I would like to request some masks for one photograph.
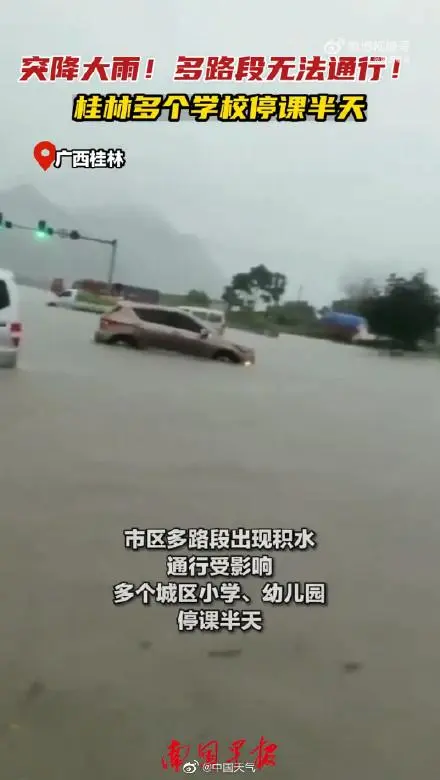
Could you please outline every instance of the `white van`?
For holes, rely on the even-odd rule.
[[[180,309],[189,313],[206,324],[209,329],[215,331],[218,335],[222,336],[226,327],[226,319],[223,311],[206,308],[193,306],[179,306]]]
[[[22,324],[19,314],[19,297],[18,288],[13,274],[10,270],[0,269],[0,367],[9,368],[13,368],[17,365],[18,355],[21,343],[23,331]]]

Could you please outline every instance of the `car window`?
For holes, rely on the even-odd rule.
[[[7,308],[11,304],[10,297],[8,287],[4,280],[0,280],[0,310]]]
[[[72,291],[64,291],[58,296],[61,297],[72,297]]]
[[[202,329],[202,325],[195,320],[191,317],[186,315],[182,312],[168,312],[167,323],[171,327],[178,329],[185,330],[192,332],[200,333]]]
[[[168,319],[169,313],[166,309],[144,308],[139,307],[134,309],[135,314],[141,319],[146,322],[165,325],[169,325]]]

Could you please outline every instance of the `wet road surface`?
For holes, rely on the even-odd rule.
[[[20,371],[0,373],[1,447],[0,487],[1,505],[0,590],[2,595],[0,659],[0,764],[4,780],[141,780],[165,776],[159,759],[172,738],[191,744],[193,758],[198,743],[218,739],[224,761],[230,741],[245,738],[251,750],[262,736],[279,745],[277,766],[264,774],[282,780],[412,780],[418,774],[431,779],[439,772],[440,567],[439,364],[387,359],[365,351],[295,338],[264,339],[240,333],[239,340],[257,347],[257,364],[253,370],[92,345],[94,316],[45,308],[40,292],[24,291],[25,342]],[[112,606],[112,584],[122,581],[165,580],[163,553],[124,551],[122,529],[130,527],[311,527],[319,534],[319,550],[278,554],[276,579],[329,582],[329,608],[267,607],[264,634],[177,634],[175,607]],[[245,587],[255,596],[257,581]]]

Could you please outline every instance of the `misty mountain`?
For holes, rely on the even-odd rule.
[[[165,292],[183,293],[192,288],[204,289],[211,295],[218,295],[225,283],[223,276],[211,259],[205,246],[196,236],[182,234],[162,216],[149,209],[128,209],[121,204],[103,209],[95,208],[84,211],[69,211],[52,203],[33,187],[22,186],[0,193],[0,209],[4,218],[14,223],[32,227],[42,220],[55,229],[75,229],[87,236],[119,240],[114,281],[159,289]],[[68,283],[78,278],[107,279],[111,247],[84,241],[74,241],[57,237],[39,239],[33,233],[16,229],[6,230],[0,232],[0,266],[12,268],[17,274],[40,279],[64,278]]]
[[[211,295],[219,295],[225,283],[224,277],[209,256],[206,247],[197,236],[184,234],[178,231],[161,215],[150,209],[116,208],[97,208],[78,213],[78,220],[89,235],[107,236],[112,229],[118,239],[118,249],[117,268],[124,271],[124,279],[120,279],[117,269],[116,276],[118,281],[158,288],[164,291],[183,293],[192,288],[203,289]]]

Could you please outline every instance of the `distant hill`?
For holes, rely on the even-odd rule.
[[[121,204],[104,210],[98,208],[80,212],[70,212],[53,204],[32,187],[22,186],[0,193],[0,210],[5,218],[15,223],[32,226],[43,220],[53,228],[75,229],[85,235],[118,240],[118,251],[114,281],[180,293],[187,292],[190,288],[203,289],[210,295],[218,295],[225,283],[223,275],[211,260],[203,243],[195,236],[182,234],[161,216],[148,209],[129,210]],[[111,247],[83,241],[73,241],[56,237],[49,239],[38,239],[30,232],[4,229],[0,235],[0,266],[12,268],[16,274],[30,278],[47,279],[62,277],[69,283],[78,278],[106,279]]]

